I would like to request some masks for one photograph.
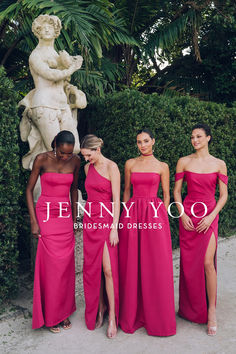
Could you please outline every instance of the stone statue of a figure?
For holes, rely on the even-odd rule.
[[[61,20],[56,16],[44,15],[40,15],[33,21],[32,30],[39,41],[37,46],[32,52],[29,58],[29,65],[35,86],[19,104],[25,106],[23,117],[20,124],[21,139],[29,143],[30,150],[23,158],[22,162],[25,169],[32,169],[33,162],[37,154],[51,150],[51,143],[56,134],[62,130],[69,130],[75,135],[75,144],[74,153],[79,153],[80,149],[79,140],[77,129],[77,108],[85,108],[87,104],[85,94],[74,86],[70,84],[70,76],[81,67],[83,60],[82,56],[70,56],[66,51],[62,51],[58,54],[54,48],[54,40],[59,36],[61,28]]]

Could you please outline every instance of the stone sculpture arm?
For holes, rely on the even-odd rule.
[[[67,77],[71,75],[81,67],[82,63],[83,60],[81,56],[79,56],[72,62],[71,66],[67,69],[62,70],[50,68],[48,64],[42,60],[42,59],[38,53],[32,53],[29,59],[29,63],[34,72],[40,76],[47,80],[54,81],[58,81],[66,79]]]

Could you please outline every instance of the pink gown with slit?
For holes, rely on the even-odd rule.
[[[188,231],[184,229],[181,218],[179,222],[180,260],[179,300],[179,315],[187,320],[198,323],[207,323],[208,313],[208,309],[205,279],[204,260],[208,245],[213,233],[216,241],[216,251],[217,249],[218,227],[218,222],[219,216],[217,215],[206,233],[194,231]],[[216,205],[215,194],[216,185],[219,179],[227,185],[228,177],[219,173],[197,173],[186,171],[185,172],[177,173],[175,177],[176,181],[182,178],[187,182],[188,193],[184,200],[183,204],[185,213],[191,218],[195,227],[196,227],[207,207],[207,212],[205,216],[210,214]],[[198,203],[193,208],[193,214],[190,209],[194,203]],[[216,252],[215,255],[215,268],[217,267],[216,262]]]
[[[41,194],[36,205],[36,214],[41,236],[38,241],[37,251],[35,265],[33,303],[33,311],[32,328],[35,329],[44,326],[51,327],[66,319],[76,310],[75,297],[75,271],[74,248],[75,242],[73,230],[73,223],[69,196],[71,184],[73,180],[73,173],[62,173],[46,172],[41,177]],[[49,220],[44,222],[47,218],[47,203],[50,203],[50,211]],[[62,209],[68,208],[66,210],[62,210],[60,218],[59,202],[62,202]]]
[[[96,320],[99,304],[101,278],[102,274],[102,263],[104,246],[106,242],[108,248],[110,259],[112,274],[114,291],[116,320],[118,325],[119,304],[118,281],[118,253],[117,246],[111,246],[109,240],[109,235],[111,230],[110,225],[112,224],[113,218],[106,210],[112,211],[112,193],[111,182],[97,172],[92,163],[89,167],[85,183],[88,198],[85,208],[88,212],[91,211],[91,215],[84,213],[83,222],[83,249],[84,253],[83,276],[85,303],[85,321],[88,329],[93,330],[95,329]],[[91,209],[89,209],[89,204],[91,205]]]
[[[172,248],[170,230],[168,217],[166,209],[161,199],[157,197],[157,193],[160,181],[160,175],[157,173],[133,172],[131,175],[131,182],[133,186],[133,195],[126,204],[127,208],[130,208],[129,219],[124,208],[120,220],[120,225],[124,225],[119,231],[119,272],[120,294],[120,306],[119,323],[122,330],[127,333],[132,333],[141,327],[144,327],[149,335],[158,336],[170,336],[176,334],[176,327],[174,297],[173,270],[172,257]],[[154,210],[151,203],[157,208],[160,205],[155,219]]]

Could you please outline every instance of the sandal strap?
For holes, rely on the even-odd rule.
[[[61,322],[62,323],[62,325],[67,326],[71,325],[71,323],[69,319],[68,318]]]

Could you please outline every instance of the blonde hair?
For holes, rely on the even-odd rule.
[[[82,139],[80,148],[83,149],[97,150],[98,147],[102,148],[103,144],[104,144],[102,139],[92,134],[88,134]]]

